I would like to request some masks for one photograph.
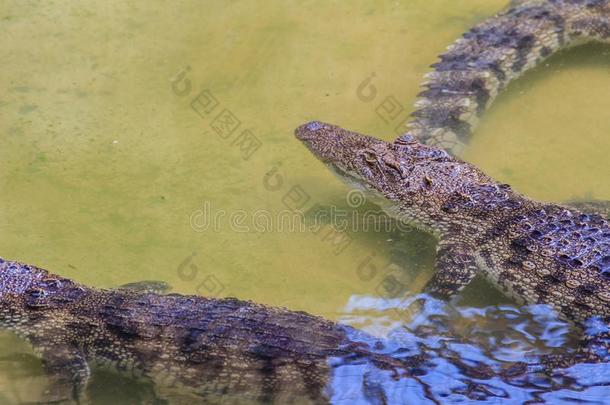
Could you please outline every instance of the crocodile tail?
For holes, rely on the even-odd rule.
[[[511,7],[477,25],[448,47],[447,52],[440,56],[440,61],[432,65],[434,71],[428,73],[412,119],[408,124],[410,133],[425,143],[443,148],[455,155],[459,155],[466,144],[481,115],[491,104],[498,94],[507,84],[551,55],[561,49],[588,41],[610,41],[610,0],[521,0],[512,2]]]

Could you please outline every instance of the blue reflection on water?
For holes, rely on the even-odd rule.
[[[388,370],[380,370],[370,362],[355,364],[336,363],[330,389],[333,404],[360,404],[382,403],[399,404],[511,404],[534,403],[567,404],[581,403],[594,404],[610,404],[610,363],[578,364],[568,368],[545,372],[535,371],[508,376],[500,372],[515,362],[535,362],[540,356],[551,353],[568,355],[574,352],[582,335],[572,325],[560,319],[547,305],[534,305],[518,307],[507,305],[480,308],[454,308],[443,302],[420,295],[402,299],[388,299],[366,296],[352,296],[345,308],[342,322],[363,331],[350,330],[350,340],[366,343],[370,347],[379,347],[378,353],[393,357],[424,355],[425,361],[400,378]],[[601,319],[591,319],[586,326],[587,337],[609,332],[610,328]],[[403,316],[417,301],[422,303],[413,318]]]

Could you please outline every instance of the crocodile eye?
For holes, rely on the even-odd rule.
[[[46,294],[45,290],[44,290],[40,288],[32,288],[26,291],[26,292],[31,298],[35,299],[44,297]]]
[[[371,163],[376,163],[377,161],[377,156],[373,153],[369,151],[364,151],[363,153],[363,157],[366,162]]]

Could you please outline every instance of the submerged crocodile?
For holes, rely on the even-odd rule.
[[[513,0],[509,8],[475,26],[447,48],[447,52],[441,55],[438,62],[431,66],[435,69],[426,75],[425,89],[419,94],[420,98],[415,104],[417,110],[413,113],[414,119],[408,123],[409,133],[428,145],[442,147],[453,155],[459,156],[469,140],[480,116],[488,109],[499,93],[512,81],[560,50],[592,41],[610,42],[610,2],[606,0]]]
[[[242,403],[247,400],[255,400],[265,403],[327,403],[336,393],[332,386],[341,387],[341,369],[368,368],[379,375],[386,373],[391,378],[411,377],[413,367],[421,364],[423,358],[398,348],[394,351],[383,342],[347,326],[340,325],[305,313],[270,307],[235,299],[215,299],[174,294],[163,295],[131,288],[108,290],[93,289],[33,266],[0,259],[0,326],[15,332],[29,342],[40,357],[51,383],[43,401],[85,401],[85,388],[90,376],[90,363],[152,381],[158,397],[176,403],[188,403],[215,400],[225,403]],[[350,389],[362,388],[364,397],[384,394],[367,392],[366,380],[356,387],[352,375]]]

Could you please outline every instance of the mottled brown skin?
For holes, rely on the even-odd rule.
[[[222,398],[223,403],[238,403],[249,400],[271,403],[327,403],[332,394],[331,382],[335,370],[344,366],[368,364],[378,370],[390,371],[396,378],[409,375],[410,367],[420,363],[419,357],[406,357],[406,353],[378,354],[385,347],[384,343],[359,331],[305,313],[270,307],[230,298],[218,299],[172,294],[164,295],[143,291],[139,285],[113,290],[102,290],[90,288],[33,266],[0,259],[0,326],[15,332],[29,342],[41,357],[51,383],[43,401],[84,401],[84,390],[91,374],[90,365],[104,366],[131,376],[152,381],[159,398],[170,399],[172,403],[190,403]],[[352,389],[366,391],[366,385]]]
[[[449,298],[468,284],[480,272],[504,293],[521,302],[549,304],[567,318],[580,324],[595,315],[610,320],[610,223],[600,215],[588,214],[563,206],[534,201],[515,192],[508,185],[497,182],[472,165],[461,161],[441,149],[421,144],[412,136],[407,134],[390,143],[321,122],[312,122],[297,128],[296,135],[309,150],[350,185],[363,189],[391,215],[435,235],[438,240],[437,272],[426,288],[427,292],[440,298]]]
[[[460,290],[481,270],[503,292],[519,301],[550,304],[568,318],[581,324],[592,315],[608,318],[610,297],[610,259],[608,222],[610,203],[606,201],[572,202],[559,205],[536,202],[514,193],[508,186],[499,184],[472,166],[449,157],[460,156],[481,116],[509,83],[559,50],[591,41],[610,42],[610,0],[513,0],[507,9],[475,26],[447,48],[426,78],[407,134],[389,143],[347,131],[335,126],[315,122],[299,127],[296,134],[312,152],[351,185],[367,189],[390,214],[434,233],[439,239],[437,265],[438,271],[427,287],[428,292],[446,299]],[[591,349],[595,343],[606,347],[603,336],[588,340],[582,352],[570,359],[547,360],[548,365],[568,365],[578,360],[600,361]]]
[[[435,70],[427,74],[419,100],[415,104],[417,109],[413,114],[414,118],[408,125],[409,133],[428,145],[442,147],[451,154],[460,156],[481,116],[487,110],[501,90],[514,80],[558,51],[573,46],[592,41],[610,42],[610,0],[520,0],[512,2],[509,8],[475,26],[447,48],[447,52],[440,56],[440,61],[432,65]]]
[[[427,74],[419,100],[415,104],[416,110],[412,113],[413,119],[408,123],[409,133],[425,144],[442,148],[452,155],[459,157],[467,145],[482,115],[491,105],[501,91],[513,81],[558,51],[589,42],[610,42],[610,0],[519,0],[511,2],[510,7],[478,24],[449,46],[438,62],[432,65],[435,70]],[[576,201],[563,204],[587,212],[596,212],[610,218],[610,201]]]

